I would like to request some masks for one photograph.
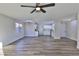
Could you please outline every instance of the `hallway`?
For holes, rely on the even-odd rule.
[[[17,56],[31,56],[29,55],[38,56],[36,55],[40,56],[38,55],[45,56],[50,56],[48,55],[53,56],[62,56],[60,55],[65,56],[63,55],[68,56],[72,55],[70,56],[74,55],[73,56],[75,55],[79,55],[79,51],[76,47],[76,41],[64,38],[60,39],[53,39],[52,37],[44,36],[40,36],[38,37],[34,37],[28,38],[30,37],[25,37],[19,40],[18,40],[15,42],[3,48],[5,56],[6,55],[14,56],[12,55]]]

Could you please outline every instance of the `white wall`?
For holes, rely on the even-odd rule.
[[[55,39],[60,39],[62,37],[66,37],[66,25],[64,21],[55,21],[55,27],[54,25],[55,29],[54,34],[53,34]]]
[[[77,20],[73,20],[66,23],[66,29],[67,31],[66,30],[67,34],[67,38],[69,38],[73,40],[77,41]]]
[[[3,50],[2,42],[0,42],[0,56],[3,56],[4,55]]]
[[[66,26],[65,22],[61,22],[61,31],[60,36],[62,37],[66,37]]]
[[[24,35],[23,36],[24,32],[23,31],[19,33],[16,33],[15,22],[16,24],[15,20],[5,15],[0,14],[0,41],[2,41],[4,46],[19,39],[23,37]]]

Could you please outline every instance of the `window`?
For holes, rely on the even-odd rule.
[[[18,33],[22,31],[22,27],[23,25],[19,23],[16,23],[16,32]]]
[[[50,25],[44,25],[44,29],[52,29],[52,26]]]
[[[23,26],[22,24],[19,24],[19,32],[22,32],[23,28],[22,30]]]
[[[18,34],[19,30],[19,23],[16,23],[16,31]]]

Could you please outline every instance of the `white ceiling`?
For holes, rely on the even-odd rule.
[[[35,12],[32,14],[29,13],[34,9],[32,8],[24,7],[20,7],[21,4],[26,5],[36,5],[33,3],[28,3],[22,4],[24,3],[6,3],[8,4],[4,3],[5,4],[1,3],[0,4],[0,13],[3,14],[4,14],[10,17],[17,19],[21,19],[22,21],[22,19],[33,20],[37,21],[40,20],[59,20],[65,18],[71,17],[75,15],[76,15],[76,14],[79,10],[79,3],[56,3],[55,7],[53,7],[43,8],[48,12],[44,13],[40,12],[41,13],[35,13]]]

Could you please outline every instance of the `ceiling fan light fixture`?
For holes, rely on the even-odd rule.
[[[40,11],[40,7],[36,7],[36,10],[39,11]]]

